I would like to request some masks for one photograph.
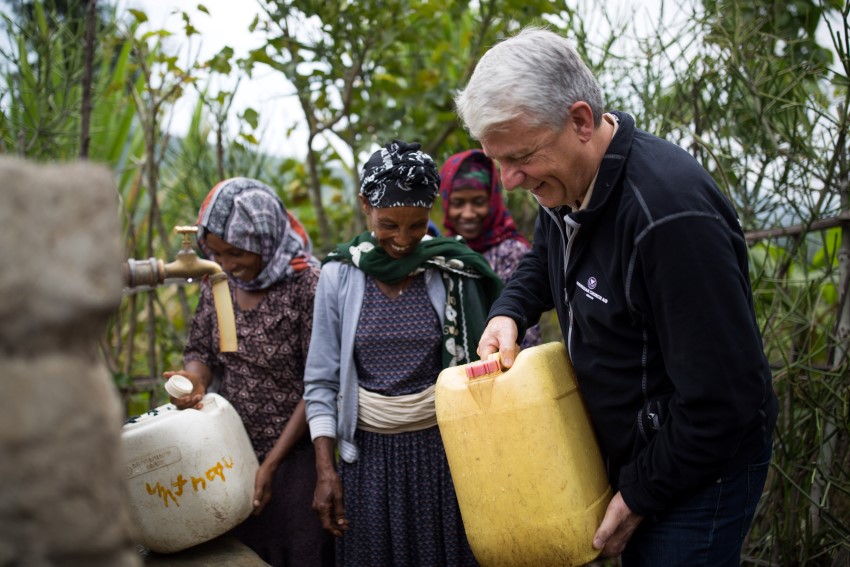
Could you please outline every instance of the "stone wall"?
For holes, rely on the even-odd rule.
[[[142,565],[134,543],[122,465],[120,431],[123,419],[116,389],[97,352],[97,339],[103,334],[108,317],[120,305],[122,289],[120,266],[123,260],[117,197],[111,171],[91,164],[43,165],[0,157],[0,370],[0,528],[0,567],[82,566],[125,567]]]

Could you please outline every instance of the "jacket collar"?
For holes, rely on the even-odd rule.
[[[567,213],[577,223],[582,224],[592,221],[600,212],[618,187],[618,182],[623,172],[632,143],[635,131],[635,122],[633,117],[626,113],[618,111],[610,111],[620,122],[617,131],[609,145],[601,162],[588,206],[580,211],[572,211],[567,206],[550,209],[548,211],[560,219]]]

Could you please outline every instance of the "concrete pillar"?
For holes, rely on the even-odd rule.
[[[122,287],[120,268],[123,258],[117,197],[112,173],[104,167],[82,163],[62,165],[36,164],[0,157],[0,398],[0,564],[24,567],[54,566],[134,567],[143,565],[135,546],[125,487],[120,435],[123,417],[116,388],[97,350],[97,340],[102,336],[108,318],[120,304]]]

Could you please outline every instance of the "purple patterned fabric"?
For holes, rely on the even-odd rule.
[[[448,465],[438,428],[434,426],[425,430],[392,434],[382,434],[358,430],[355,435],[360,451],[360,459],[353,463],[340,462],[340,474],[344,487],[345,509],[351,528],[337,542],[337,565],[348,567],[415,566],[428,567],[461,567],[477,565],[466,538]],[[424,277],[420,273],[401,298],[389,299],[380,291],[372,278],[367,278],[366,289],[355,342],[355,352],[360,387],[386,395],[399,395],[420,391],[435,383],[441,367],[441,334],[439,320],[428,297]]]
[[[219,353],[219,334],[211,290],[207,284],[203,285],[202,292],[184,352],[184,361],[197,360],[209,366],[220,380],[219,393],[231,403],[240,415],[259,459],[263,458],[277,440],[303,393],[303,375],[312,327],[312,309],[319,270],[311,269],[297,273],[282,283],[272,286],[260,304],[247,312],[240,309],[235,298],[235,289],[231,287],[238,339],[238,351],[234,353]]]
[[[364,301],[354,343],[354,352],[360,387],[388,396],[403,395],[419,392],[434,384],[441,369],[441,336],[439,319],[428,298],[423,273],[413,278],[404,295],[390,300],[380,291],[372,277],[367,277]],[[398,304],[405,306],[399,310]]]
[[[530,248],[528,244],[518,240],[507,239],[485,251],[483,255],[494,271],[505,283],[515,271],[520,261]],[[521,344],[522,348],[538,345],[542,343],[542,334],[539,325],[534,325],[528,329]]]

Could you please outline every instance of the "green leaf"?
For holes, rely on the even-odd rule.
[[[259,142],[253,134],[241,132],[239,135],[240,138],[255,146],[259,144]]]
[[[257,128],[259,124],[259,113],[252,108],[249,107],[244,110],[241,116],[241,118],[247,122],[253,129]]]
[[[134,18],[137,23],[144,23],[148,21],[148,17],[145,11],[136,9],[127,9]]]

